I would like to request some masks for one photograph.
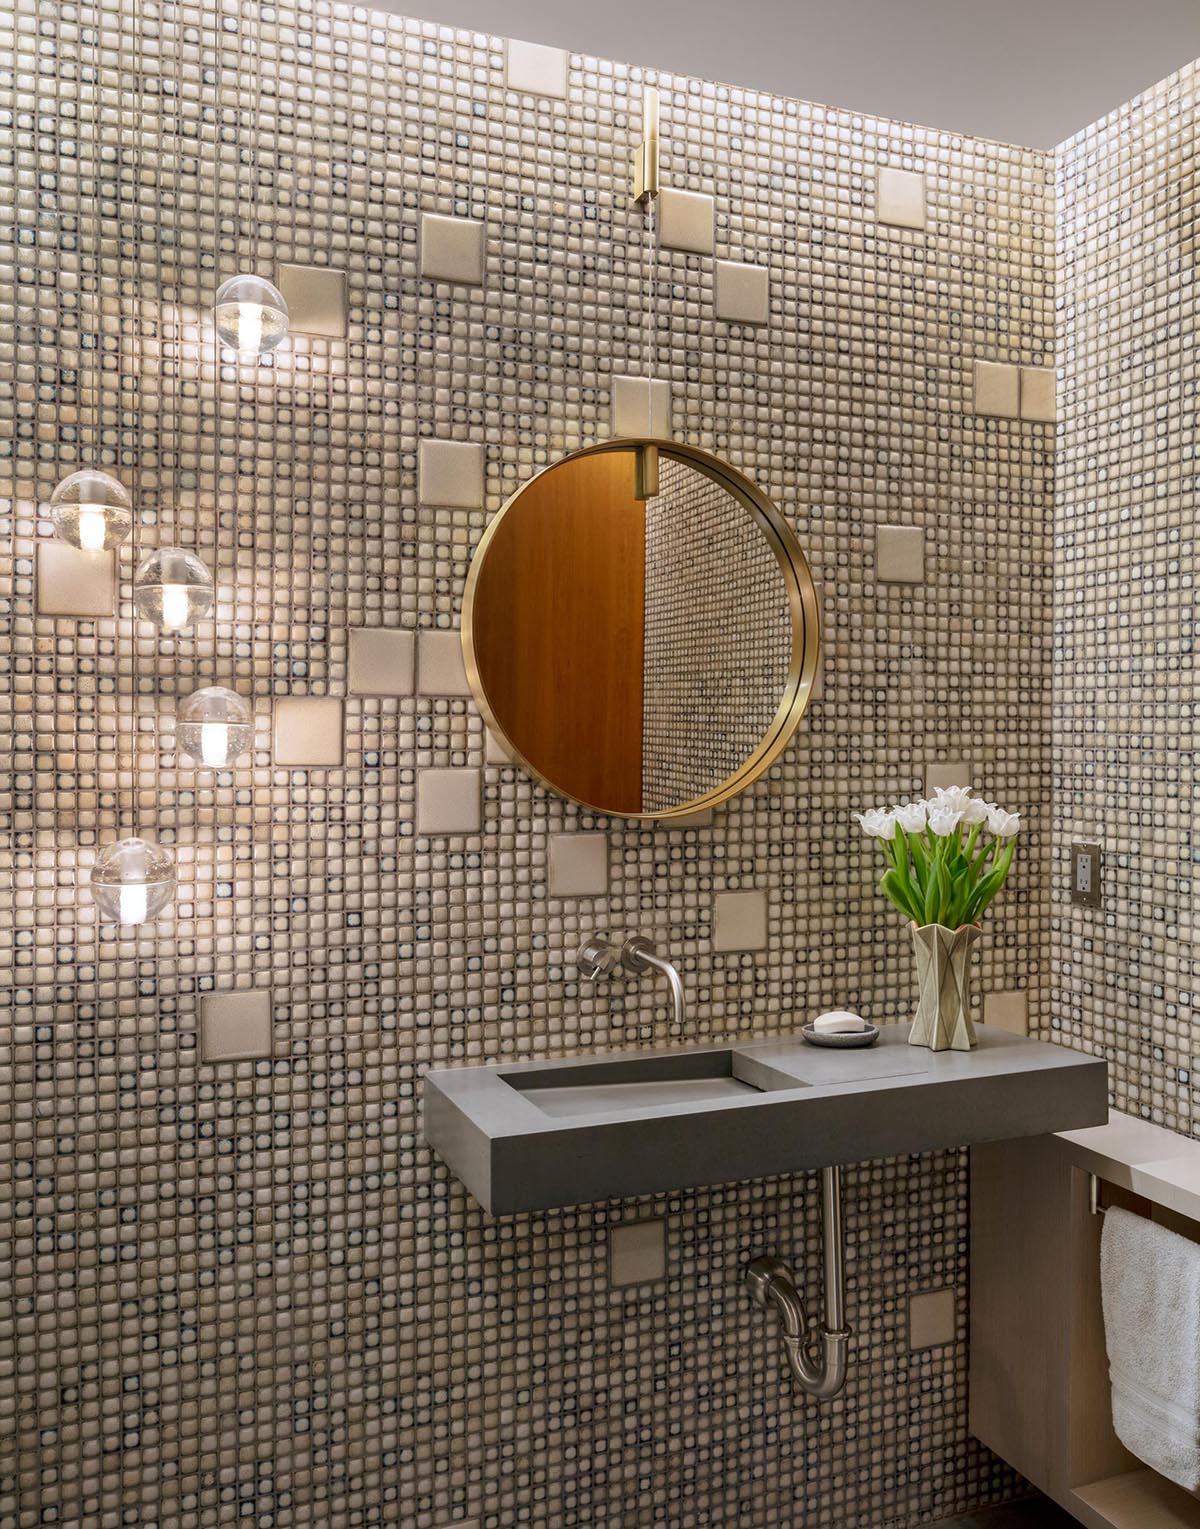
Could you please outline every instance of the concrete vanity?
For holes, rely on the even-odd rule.
[[[830,1165],[1095,1126],[1107,1121],[1107,1071],[1104,1061],[981,1025],[973,1052],[932,1052],[907,1045],[907,1025],[886,1026],[874,1048],[822,1050],[791,1036],[731,1045],[431,1071],[424,1080],[424,1133],[427,1141],[489,1212],[498,1215],[823,1167]]]

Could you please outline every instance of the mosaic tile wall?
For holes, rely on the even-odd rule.
[[[1028,989],[1034,1022],[1043,1013],[1052,431],[971,412],[974,359],[1041,365],[1052,356],[1052,167],[1047,155],[664,75],[663,180],[712,198],[715,256],[770,269],[768,323],[716,319],[712,254],[655,247],[625,188],[642,76],[615,63],[572,56],[566,93],[544,69],[537,94],[506,88],[503,41],[322,3],[204,8],[158,0],[16,0],[0,14],[0,169],[18,197],[16,226],[0,219],[0,323],[3,732],[14,749],[3,804],[13,915],[1,920],[0,1197],[13,1299],[0,1306],[0,1526],[348,1525],[902,1527],[1009,1494],[1016,1483],[965,1431],[965,1161],[955,1153],[855,1167],[848,1176],[850,1383],[824,1408],[793,1396],[774,1341],[737,1284],[746,1257],[776,1250],[818,1279],[817,1187],[811,1175],[491,1223],[423,1147],[416,1100],[428,1065],[661,1043],[669,1037],[662,991],[636,983],[580,988],[571,956],[591,929],[648,932],[683,963],[693,1038],[771,1033],[831,1004],[904,1021],[912,1003],[911,957],[850,811],[922,787],[930,763],[970,760],[981,787],[1028,810],[1031,828],[1011,893],[990,921],[980,988]],[[552,798],[496,756],[460,683],[420,661],[456,623],[468,555],[488,516],[535,467],[610,432],[612,378],[649,370],[671,383],[676,434],[731,459],[783,507],[812,559],[828,622],[823,691],[786,759],[706,825],[666,831],[598,820]],[[302,336],[258,366],[214,357],[207,313],[219,277],[286,260],[348,273],[346,337]],[[44,502],[59,477],[98,452],[134,492],[140,523],[120,559],[121,590],[56,575]],[[97,844],[139,825],[175,849],[182,880],[172,912],[138,930],[98,929],[83,883]],[[170,641],[133,622],[127,583],[138,554],[173,540],[201,551],[218,576],[215,618]],[[259,729],[251,763],[213,776],[176,763],[172,719],[177,698],[216,679],[254,699]],[[671,1241],[664,1281],[614,1289],[605,1270],[608,1228],[643,1215],[666,1217]],[[200,1051],[204,1000],[269,988],[269,1035],[238,1062]],[[607,834],[607,892],[559,896],[547,882],[550,833]],[[768,896],[766,950],[714,950],[713,896],[744,888]],[[926,581],[885,586],[873,576],[874,528],[883,522],[927,529]],[[889,227],[875,216],[880,165],[925,176],[927,227]],[[952,1290],[957,1330],[916,1349],[905,1324],[910,1295]],[[384,628],[389,694],[358,694],[350,632]],[[418,490],[419,458],[447,470],[435,504]],[[416,682],[402,673],[403,633],[420,632]]]
[[[647,810],[661,810],[701,797],[742,768],[769,731],[788,683],[791,624],[785,585],[772,547],[758,527],[713,480],[681,463],[663,457],[660,466],[660,495],[646,504],[645,681],[643,708],[643,801]]]
[[[1060,414],[1056,500],[1054,741],[1056,825],[1053,859],[1053,1024],[1071,1044],[1108,1058],[1114,1106],[1192,1135],[1196,1130],[1197,1051],[1193,1023],[1196,984],[1195,689],[1194,681],[1197,302],[1195,280],[1197,66],[1192,64],[1075,136],[1057,150]],[[1080,907],[1069,902],[1069,847],[1075,839],[1100,840],[1104,856],[1102,909]]]

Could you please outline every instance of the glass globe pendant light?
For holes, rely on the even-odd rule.
[[[50,509],[56,535],[62,540],[85,551],[96,552],[112,549],[126,539],[131,529],[133,518],[132,500],[128,492],[116,478],[100,470],[88,468],[72,473],[56,486],[50,500]]]
[[[217,333],[223,343],[244,356],[266,355],[276,348],[287,335],[289,315],[286,302],[279,289],[265,279],[252,275],[240,275],[225,280],[216,293],[215,318]]]
[[[249,703],[230,689],[215,686],[201,689],[184,700],[177,710],[176,737],[178,747],[199,766],[217,769],[233,764],[250,748],[253,738],[253,714]]]
[[[149,554],[139,565],[135,573],[133,590],[135,604],[142,617],[169,632],[182,631],[207,612],[214,601],[214,585],[212,577],[202,560],[194,554],[179,548],[163,548]]]
[[[105,846],[91,870],[90,885],[93,898],[105,921],[125,925],[139,925],[155,917],[173,898],[176,887],[175,865],[171,854],[151,840],[139,837],[130,837]]]

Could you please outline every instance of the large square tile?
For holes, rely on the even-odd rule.
[[[713,950],[719,952],[758,951],[766,948],[768,937],[768,909],[767,892],[759,890],[720,892],[714,897],[713,920]]]
[[[427,505],[454,508],[482,508],[484,499],[485,453],[481,444],[431,439],[422,439],[419,444],[418,489],[420,501]]]
[[[1028,1000],[1025,991],[1014,991],[986,993],[983,999],[983,1022],[1017,1035],[1028,1036]]]
[[[609,846],[606,834],[584,833],[550,834],[548,856],[548,891],[551,896],[598,896],[607,894],[609,871]]]
[[[479,832],[481,824],[481,779],[479,769],[432,768],[419,770],[417,780],[417,830],[423,834],[470,834]]]
[[[468,696],[471,692],[465,665],[461,633],[458,629],[445,630],[422,630],[418,637],[418,692],[423,695]]]
[[[1021,367],[1020,372],[1020,414],[1022,419],[1038,422],[1054,423],[1057,415],[1056,402],[1056,374],[1054,368],[1042,367]]]
[[[272,990],[260,988],[208,994],[200,999],[200,1055],[203,1063],[263,1058],[272,1056]]]
[[[925,533],[922,527],[881,526],[876,529],[875,574],[877,581],[887,583],[920,583],[924,581]]]
[[[274,764],[279,767],[296,768],[315,768],[338,767],[343,764],[344,742],[343,701],[332,697],[281,697],[274,702]]]
[[[995,417],[1018,418],[1020,411],[1020,370],[1014,365],[976,360],[974,368],[974,409],[976,413]]]
[[[670,383],[665,380],[619,375],[612,380],[612,432],[614,437],[651,438],[668,440],[672,438],[672,403]]]
[[[44,616],[83,618],[112,617],[116,609],[115,577],[116,560],[114,551],[88,552],[57,540],[40,540],[37,544],[37,561],[36,603],[38,614]]]
[[[507,41],[506,80],[509,90],[555,98],[565,98],[567,94],[568,76],[568,54],[564,49],[513,39]]]
[[[927,763],[925,771],[925,790],[927,797],[939,788],[948,789],[954,787],[973,788],[973,766],[971,762],[960,760],[944,760]]]
[[[412,631],[394,628],[354,628],[349,631],[348,690],[352,695],[404,697],[413,694],[415,635]]]
[[[918,230],[926,229],[926,182],[923,174],[890,167],[883,167],[879,171],[877,193],[877,218],[881,223]]]
[[[618,1287],[657,1281],[665,1278],[667,1257],[666,1224],[661,1218],[613,1225],[609,1232],[609,1276],[611,1285]]]
[[[420,272],[423,277],[464,285],[481,285],[484,279],[485,257],[485,225],[477,220],[427,213],[421,218]]]
[[[663,187],[659,195],[659,228],[660,242],[665,248],[711,255],[714,247],[714,202],[711,195]]]
[[[333,338],[345,338],[347,330],[347,288],[345,271],[330,267],[289,264],[280,264],[277,268],[277,284],[288,306],[288,328],[291,333]]]
[[[954,1289],[946,1289],[912,1295],[909,1299],[908,1344],[910,1351],[953,1343],[956,1336],[956,1306]]]
[[[769,271],[764,267],[733,261],[716,261],[715,267],[714,310],[718,320],[755,325],[765,324],[769,321],[770,293]]]

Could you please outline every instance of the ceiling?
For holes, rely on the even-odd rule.
[[[1036,147],[1053,146],[1200,54],[1200,0],[801,0],[502,0],[409,0],[403,4],[375,1],[380,8],[467,28],[551,44],[602,57],[760,89],[914,123]]]

